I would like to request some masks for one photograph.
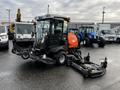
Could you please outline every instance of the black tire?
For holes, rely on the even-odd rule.
[[[72,60],[68,58],[67,58],[66,62],[66,66],[68,66],[68,67],[72,65]]]
[[[84,43],[85,47],[90,47],[92,45],[88,37],[87,39],[86,37],[85,41],[85,45]]]
[[[5,48],[8,50],[9,48],[9,43],[8,46],[7,44]]]
[[[21,56],[23,59],[26,59],[30,58],[29,52],[25,51],[24,51]]]
[[[13,49],[10,51],[15,54],[15,50]]]
[[[120,38],[118,38],[117,37],[116,42],[120,44]]]
[[[97,45],[100,45],[98,46],[104,48],[105,44],[101,42]]]
[[[67,57],[64,51],[60,51],[60,53],[59,51],[55,57],[56,59],[56,64],[59,65],[64,65],[66,62]]]
[[[7,50],[9,49],[9,43],[8,41],[4,48]]]
[[[98,46],[104,48],[105,44],[105,40],[104,39],[100,37],[99,39],[101,40],[98,42]]]

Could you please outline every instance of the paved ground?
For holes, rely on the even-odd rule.
[[[108,62],[109,62],[107,70],[107,73],[102,77],[97,78],[93,79],[84,79],[80,73],[71,68],[63,66],[55,67],[57,66],[48,66],[43,64],[28,60],[29,61],[22,60],[22,58],[11,53],[11,48],[12,46],[10,42],[10,50],[8,51],[4,50],[0,50],[0,90],[119,90],[120,86],[120,45],[114,44],[108,45],[104,48],[82,48],[83,55],[87,55],[87,52],[90,52],[91,56],[91,59],[97,63],[99,63],[99,59],[101,59],[105,57],[105,56],[108,57]]]

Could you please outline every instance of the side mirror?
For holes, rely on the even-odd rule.
[[[35,33],[33,31],[31,34],[32,38],[33,37]]]
[[[33,38],[36,34],[36,32],[32,32],[31,35]]]
[[[36,30],[36,22],[33,22],[34,27]]]

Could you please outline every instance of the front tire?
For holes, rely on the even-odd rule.
[[[92,46],[92,43],[89,38],[87,38],[86,37],[85,42],[84,46],[86,47],[88,47]]]
[[[100,45],[98,46],[104,48],[105,44],[100,42],[98,45]]]
[[[9,48],[9,43],[5,48],[8,50]]]
[[[116,41],[118,43],[120,43],[120,38],[117,38]]]
[[[23,59],[27,59],[30,58],[29,52],[27,51],[23,51],[21,56]]]
[[[64,51],[60,51],[56,56],[56,64],[60,65],[64,65],[66,62],[66,55]]]
[[[9,42],[7,42],[6,46],[5,44],[5,49],[8,50],[9,48]]]
[[[102,38],[101,37],[99,43],[98,41],[98,46],[104,48],[105,44],[105,40]]]

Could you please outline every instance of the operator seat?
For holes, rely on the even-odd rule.
[[[56,30],[55,29],[54,34],[48,35],[48,41],[47,39],[48,46],[49,48],[53,47],[60,46],[63,44],[62,41],[62,31],[60,30]]]

